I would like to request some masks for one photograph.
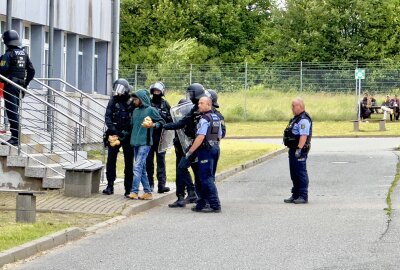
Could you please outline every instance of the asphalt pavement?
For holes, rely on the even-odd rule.
[[[308,169],[310,178],[309,203],[305,205],[284,204],[283,199],[289,197],[291,185],[286,153],[227,179],[218,184],[223,213],[193,213],[189,207],[182,209],[171,209],[164,205],[126,219],[81,240],[73,242],[21,263],[10,265],[5,269],[123,269],[134,268],[157,269],[400,269],[400,219],[398,209],[400,205],[400,193],[398,187],[392,195],[394,213],[390,219],[385,211],[387,193],[396,173],[398,153],[394,150],[400,143],[398,138],[348,138],[344,139],[314,139],[308,162]],[[281,140],[263,140],[270,142],[281,142]]]

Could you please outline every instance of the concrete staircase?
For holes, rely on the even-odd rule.
[[[22,131],[21,140],[21,155],[18,155],[18,152],[16,148],[6,145],[0,145],[0,157],[6,157],[6,164],[2,165],[7,167],[8,170],[15,170],[21,172],[23,169],[23,177],[29,182],[29,178],[40,179],[42,188],[51,188],[58,189],[63,188],[64,182],[65,170],[62,170],[64,166],[74,163],[74,153],[72,150],[72,144],[67,142],[53,142],[53,152],[50,151],[50,142],[43,141],[43,138],[49,138],[48,134],[38,134],[28,131]],[[87,159],[87,151],[77,151],[77,161]],[[0,137],[5,140],[9,139],[9,134],[1,134]]]

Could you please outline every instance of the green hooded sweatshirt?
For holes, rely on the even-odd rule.
[[[143,146],[147,145],[151,146],[153,144],[152,137],[153,129],[151,128],[148,129],[141,126],[142,122],[143,122],[145,117],[149,116],[152,120],[156,127],[156,129],[161,128],[165,123],[165,122],[157,110],[157,109],[151,106],[150,95],[147,90],[139,90],[133,94],[133,96],[139,98],[142,104],[137,108],[133,111],[131,123],[132,127],[132,131],[131,135],[130,144],[133,146]]]

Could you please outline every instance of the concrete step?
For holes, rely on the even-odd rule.
[[[42,185],[43,188],[49,188],[60,189],[64,187],[64,177],[58,175],[56,176],[47,177],[43,178]]]
[[[7,166],[10,167],[24,167],[28,166],[43,165],[39,162],[41,162],[45,164],[49,164],[60,163],[60,156],[54,153],[40,153],[36,154],[29,154],[29,156],[25,155],[18,156],[16,155],[11,155],[7,156]]]
[[[21,132],[21,143],[37,143],[41,141],[46,141],[50,139],[50,137],[49,133],[40,131],[41,132],[35,132],[27,130],[25,130]]]
[[[48,164],[47,167],[45,166],[40,165],[32,166],[25,167],[25,176],[28,177],[39,178],[43,178],[55,176],[59,176],[60,175],[55,172],[56,171],[65,175],[65,171],[61,168],[70,163],[65,163],[67,164]],[[49,169],[48,167],[52,168],[53,169]]]
[[[0,156],[4,156],[2,157],[10,155],[10,146],[6,145],[0,145]]]

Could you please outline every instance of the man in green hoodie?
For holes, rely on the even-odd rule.
[[[130,143],[134,149],[134,161],[133,172],[134,176],[131,193],[128,198],[134,199],[151,200],[152,196],[151,190],[147,176],[146,169],[146,162],[147,156],[153,143],[152,138],[153,129],[160,129],[165,123],[164,119],[160,116],[158,110],[151,106],[149,91],[145,90],[139,90],[133,94],[133,102],[136,108],[133,112],[131,122],[132,126],[132,130]],[[141,197],[138,196],[140,183],[142,183],[144,189],[144,193]]]

